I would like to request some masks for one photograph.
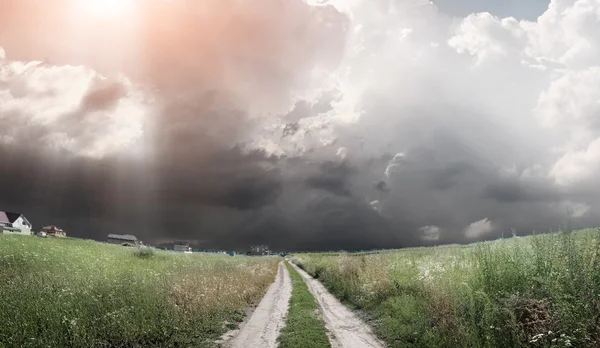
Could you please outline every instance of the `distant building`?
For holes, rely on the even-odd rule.
[[[42,228],[41,232],[45,232],[47,236],[65,238],[66,236],[66,232],[60,228],[56,226],[50,225],[52,226],[46,226]]]
[[[0,233],[13,233],[18,234],[31,235],[31,231],[32,227],[31,223],[27,220],[23,214],[19,213],[6,212],[0,211]]]
[[[263,256],[270,255],[271,251],[269,250],[268,246],[264,245],[254,245],[256,246],[251,246],[249,252],[248,250],[247,255],[258,256]]]
[[[125,246],[137,246],[142,244],[143,243],[139,240],[133,235],[124,235],[114,234],[110,234],[109,233],[107,242],[111,244],[115,244]]]
[[[179,252],[188,253],[192,253],[192,249],[189,245],[189,243],[181,241],[177,241],[179,242],[175,242],[174,247],[174,251]]]

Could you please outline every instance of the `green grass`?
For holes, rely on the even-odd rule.
[[[286,262],[286,266],[290,274],[293,288],[288,315],[286,321],[286,325],[282,330],[279,339],[279,348],[314,348],[331,347],[326,332],[325,326],[318,309],[318,305],[301,276],[293,267]]]
[[[257,258],[204,254],[178,254],[148,249],[129,248],[82,240],[28,237],[24,236],[0,236],[0,347],[210,347],[214,339],[243,319],[245,308],[255,304],[261,299],[277,272],[278,258]]]
[[[463,246],[445,246],[430,248],[417,248],[375,253],[302,254],[296,255],[295,262],[320,281],[337,297],[349,306],[362,310],[371,317],[376,333],[392,347],[600,347],[600,228],[580,231],[506,239]]]

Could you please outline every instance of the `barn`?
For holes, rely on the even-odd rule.
[[[109,234],[107,242],[110,244],[114,244],[126,246],[137,246],[142,244],[142,243],[136,236],[132,235]]]
[[[23,214],[19,213],[8,212],[0,211],[0,233],[13,233],[27,235],[31,235],[32,224],[29,222]]]

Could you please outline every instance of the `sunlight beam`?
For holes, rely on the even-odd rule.
[[[79,15],[90,18],[120,20],[129,17],[134,12],[135,0],[72,0],[72,9]]]

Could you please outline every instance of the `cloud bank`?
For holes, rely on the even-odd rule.
[[[60,224],[75,235],[101,239],[109,232],[131,232],[150,242],[186,238],[203,247],[243,248],[252,243],[268,243],[282,249],[360,249],[471,241],[498,237],[515,229],[519,235],[556,229],[570,215],[575,226],[597,226],[600,149],[600,54],[599,21],[600,2],[585,0],[553,0],[544,14],[534,22],[477,13],[461,18],[452,18],[427,1],[402,0],[305,2],[300,0],[175,2],[159,0],[136,2],[137,10],[127,20],[105,17],[82,19],[59,7],[70,8],[67,0],[43,1],[4,1],[0,7],[0,125],[1,163],[0,204],[4,209],[24,211],[37,224]]]

